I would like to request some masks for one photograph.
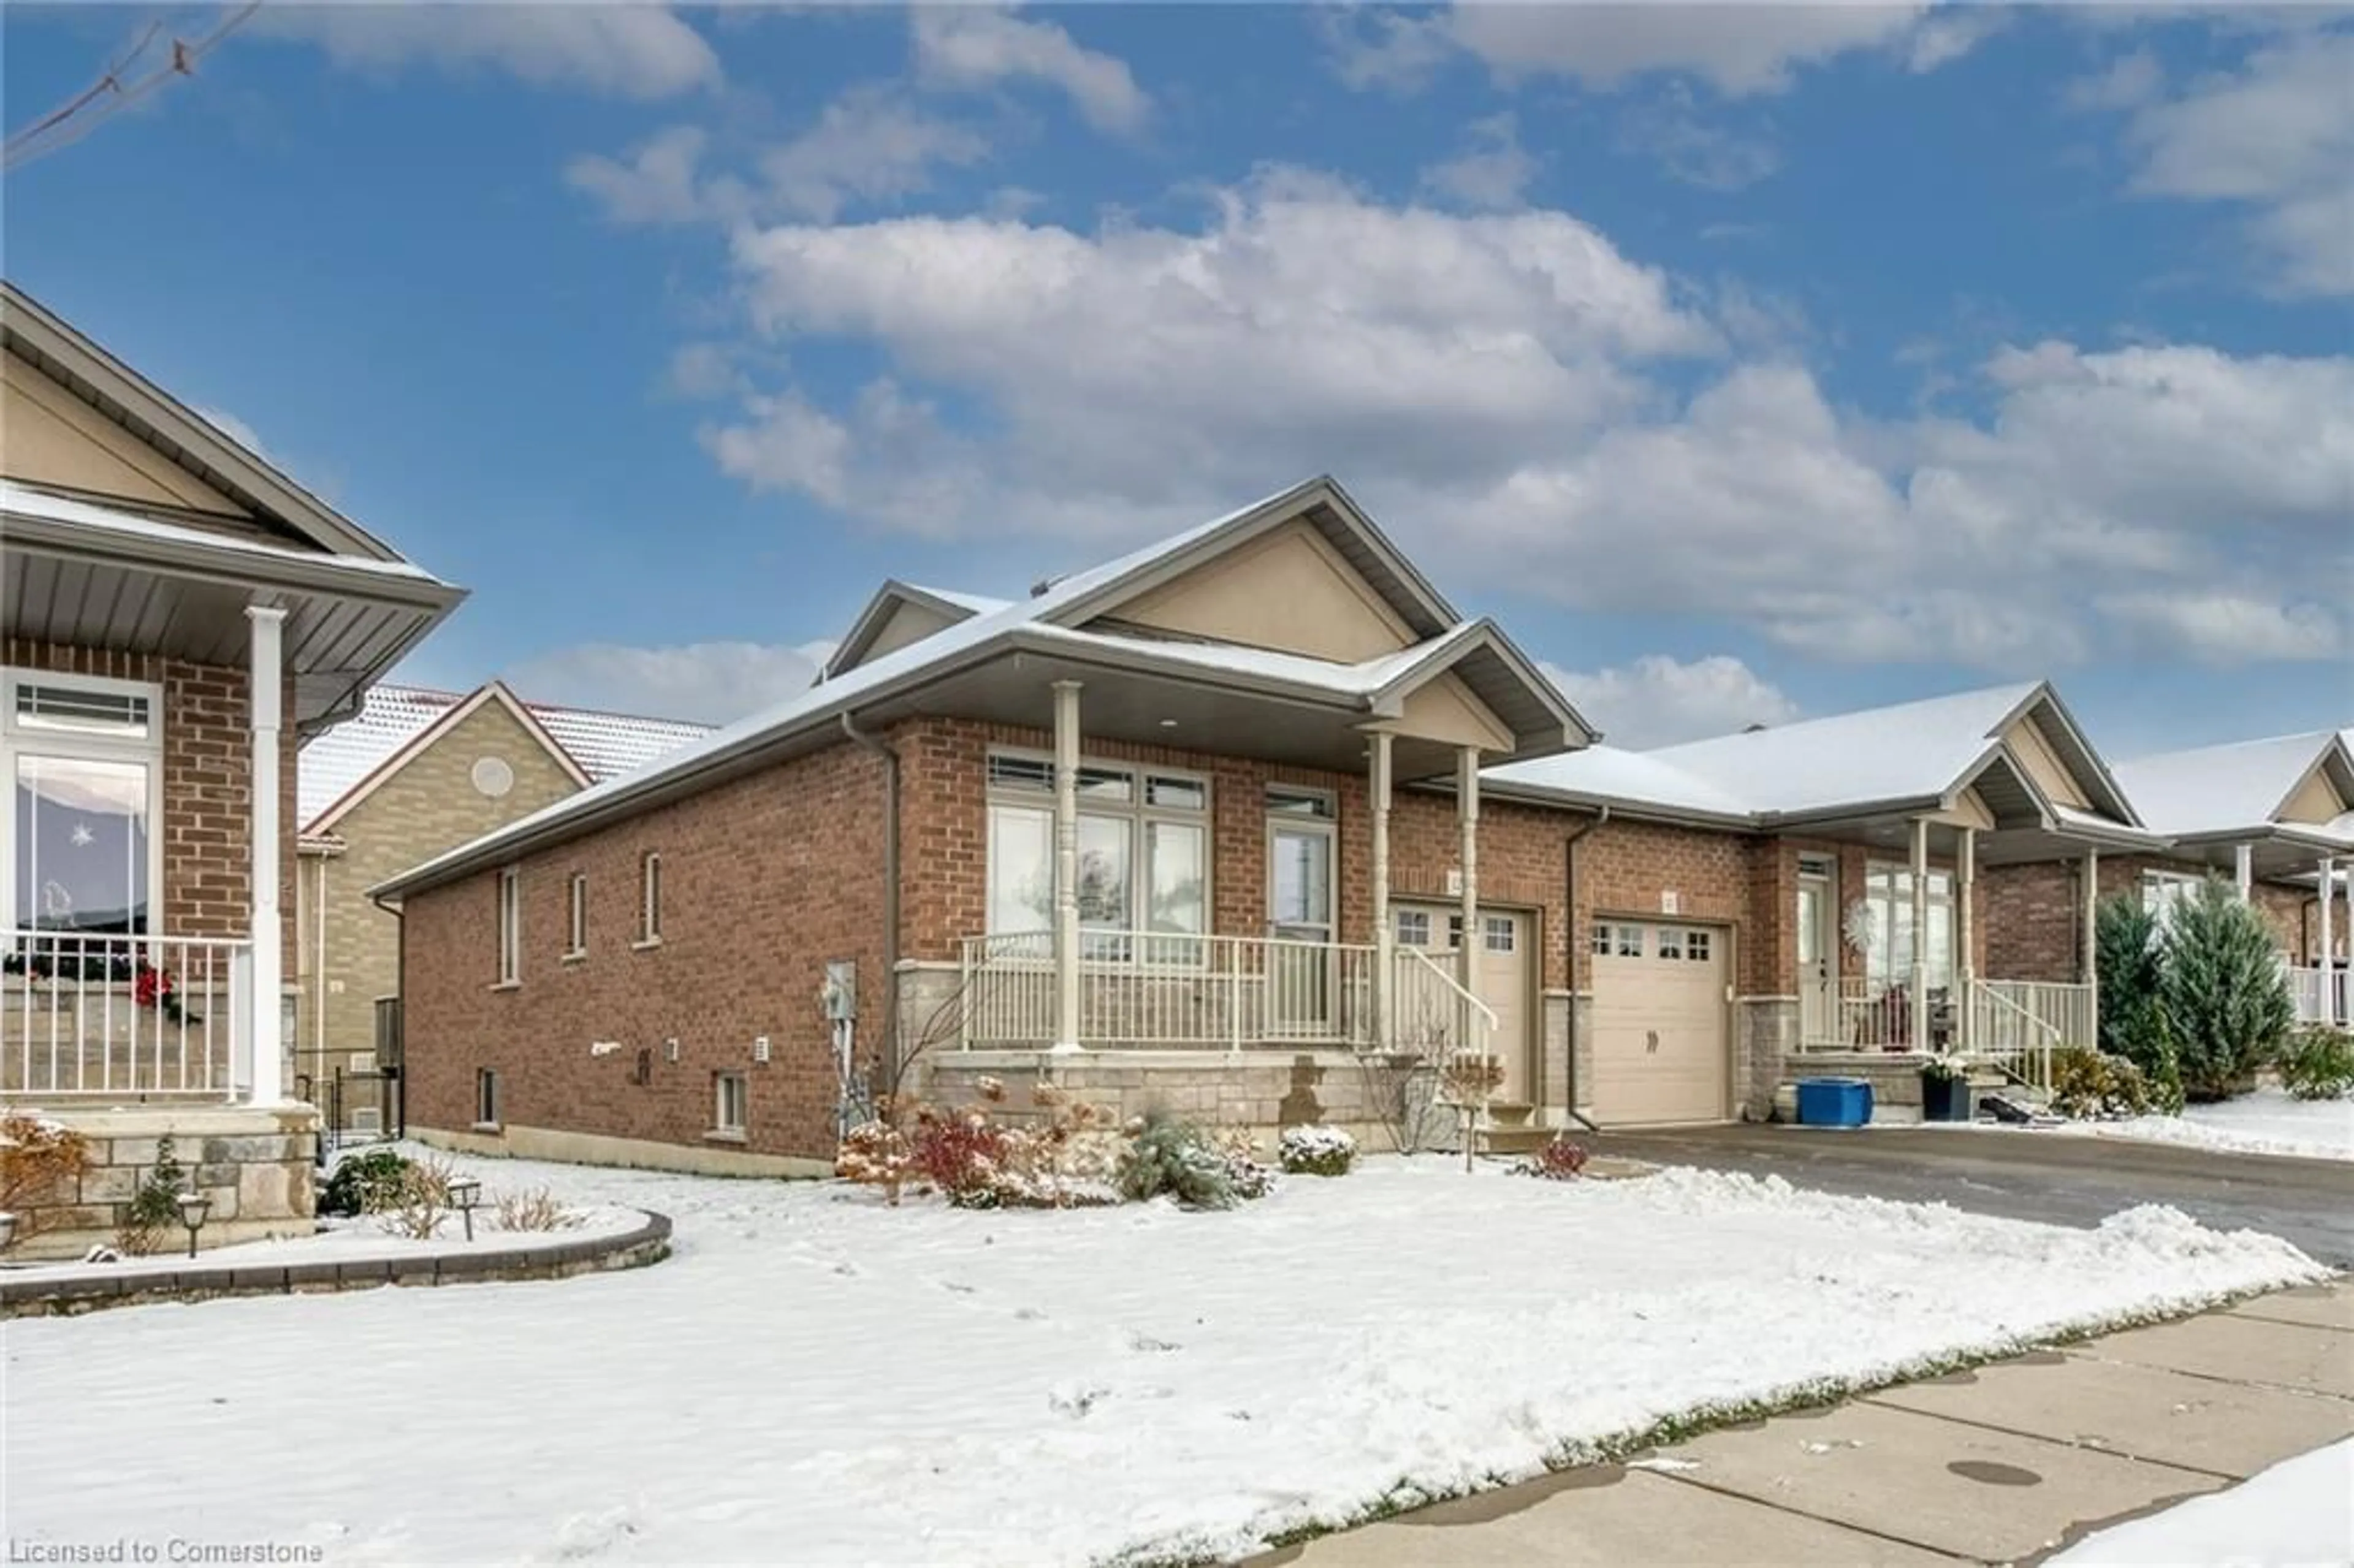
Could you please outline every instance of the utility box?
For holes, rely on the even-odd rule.
[[[857,1016],[856,966],[854,960],[829,960],[820,998],[823,1016],[830,1022],[854,1021]]]

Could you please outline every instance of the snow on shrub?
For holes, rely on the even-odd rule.
[[[1584,1147],[1557,1133],[1535,1156],[1522,1159],[1511,1168],[1511,1173],[1557,1181],[1566,1181],[1579,1177],[1590,1157]]]
[[[1214,1135],[1214,1145],[1226,1161],[1229,1181],[1236,1198],[1253,1202],[1267,1195],[1275,1188],[1277,1171],[1258,1160],[1254,1140],[1249,1133],[1238,1128],[1227,1128]]]
[[[2354,1032],[2317,1023],[2298,1028],[2281,1058],[2280,1070],[2283,1085],[2294,1097],[2303,1100],[2334,1099],[2354,1094]]]
[[[892,1107],[892,1117],[854,1128],[844,1138],[837,1160],[837,1175],[884,1191],[886,1202],[896,1205],[906,1190],[938,1192],[952,1207],[970,1209],[1094,1206],[1117,1201],[1108,1182],[1119,1158],[1119,1141],[1098,1107],[1069,1100],[1052,1084],[1034,1085],[1031,1097],[1039,1118],[1029,1125],[1001,1124],[994,1114],[1006,1097],[1001,1081],[984,1077],[976,1083],[982,1101],[954,1108],[915,1103]]]
[[[1228,1156],[1214,1145],[1198,1127],[1163,1113],[1154,1113],[1135,1127],[1132,1140],[1119,1167],[1118,1183],[1121,1196],[1139,1202],[1167,1194],[1186,1207],[1225,1210],[1249,1194],[1237,1192]]]
[[[2143,1072],[2130,1060],[2080,1047],[2055,1052],[2051,1060],[2051,1108],[2054,1114],[2071,1119],[2113,1119],[2147,1114],[2152,1109],[2153,1098]]]
[[[40,1205],[70,1202],[79,1181],[89,1164],[89,1143],[79,1132],[37,1113],[16,1112],[0,1118],[0,1210],[16,1215],[15,1236],[21,1242],[37,1233],[47,1219]]]
[[[388,1210],[399,1202],[412,1161],[391,1149],[376,1149],[345,1159],[336,1166],[318,1201],[317,1211],[321,1215],[351,1217]]]
[[[1328,1177],[1346,1175],[1354,1162],[1358,1149],[1354,1139],[1343,1129],[1317,1124],[1284,1128],[1278,1139],[1278,1158],[1285,1172]]]

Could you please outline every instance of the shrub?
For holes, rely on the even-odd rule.
[[[942,1194],[953,1208],[987,1209],[1002,1206],[1007,1134],[981,1113],[969,1110],[922,1118],[912,1142],[909,1167],[913,1175]]]
[[[2158,1044],[2151,1027],[2161,1008],[2162,937],[2158,917],[2136,895],[2118,895],[2103,901],[2096,909],[2095,927],[2099,1047],[2106,1053],[2133,1060],[2147,1075],[2156,1075],[2159,1064],[2143,1054]]]
[[[1214,1135],[1214,1146],[1225,1161],[1230,1185],[1237,1200],[1257,1201],[1272,1192],[1277,1181],[1277,1170],[1258,1160],[1252,1135],[1238,1128],[1226,1128]]]
[[[389,1234],[415,1240],[431,1240],[451,1210],[449,1184],[457,1172],[448,1160],[431,1158],[408,1162],[394,1201],[369,1213],[381,1213],[383,1225]]]
[[[2153,1107],[2148,1084],[2139,1068],[2126,1058],[2073,1047],[2055,1053],[2052,1058],[2052,1111],[2069,1119],[2105,1119],[2147,1114]]]
[[[496,1206],[498,1227],[508,1232],[548,1232],[574,1228],[581,1224],[583,1216],[561,1202],[548,1188],[543,1187],[500,1195]]]
[[[2122,1040],[2128,1048],[2120,1054],[2141,1068],[2148,1087],[2151,1110],[2167,1115],[2179,1115],[2186,1102],[2179,1056],[2171,1025],[2162,1006],[2154,1004],[2144,1009]]]
[[[115,1247],[121,1254],[134,1256],[145,1255],[154,1251],[158,1239],[181,1224],[177,1201],[188,1180],[176,1159],[172,1138],[166,1133],[158,1139],[156,1161],[135,1189],[116,1231]]]
[[[20,1112],[0,1117],[0,1209],[16,1215],[16,1236],[20,1241],[37,1234],[44,1224],[43,1203],[71,1202],[89,1161],[88,1142],[80,1134],[53,1120]]]
[[[349,1217],[387,1211],[400,1202],[413,1161],[390,1149],[376,1149],[343,1160],[334,1170],[318,1201],[318,1212],[323,1215]]]
[[[1573,1180],[1580,1176],[1589,1159],[1588,1150],[1558,1133],[1534,1155],[1516,1162],[1511,1169],[1512,1173],[1556,1181]]]
[[[1141,1202],[1167,1193],[1187,1207],[1226,1210],[1238,1201],[1226,1158],[1206,1141],[1198,1127],[1161,1113],[1154,1113],[1139,1128],[1117,1171],[1119,1190],[1125,1199]]]
[[[2280,1070],[2284,1086],[2296,1098],[2306,1100],[2336,1099],[2354,1093],[2354,1031],[2314,1023],[2296,1030],[2280,1060]]]
[[[2294,1018],[2293,1007],[2264,918],[2217,878],[2210,878],[2197,895],[2175,905],[2162,946],[2161,1001],[2179,1051],[2184,1089],[2190,1100],[2216,1099],[2244,1090],[2285,1041]]]
[[[1349,1173],[1358,1152],[1355,1139],[1343,1129],[1317,1125],[1285,1127],[1278,1138],[1278,1159],[1285,1172],[1334,1178]]]
[[[1087,1206],[1117,1201],[1111,1183],[1122,1143],[1098,1107],[1068,1099],[1054,1084],[1035,1084],[1031,1096],[1039,1117],[1028,1126],[1000,1125],[993,1111],[1005,1098],[1003,1086],[993,1078],[980,1079],[981,1103],[949,1109],[907,1100],[886,1105],[885,1117],[854,1128],[844,1136],[835,1167],[839,1177],[883,1190],[887,1202],[896,1205],[906,1190],[937,1191],[955,1208]]]

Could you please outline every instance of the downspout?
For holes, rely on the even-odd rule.
[[[899,754],[888,744],[858,727],[851,712],[845,709],[838,718],[844,737],[880,758],[885,768],[884,903],[883,1016],[882,1041],[890,1056],[890,1068],[894,1081],[902,1065],[897,1058],[901,1046],[898,1029],[901,913],[901,773]]]
[[[1603,1130],[1577,1110],[1576,1054],[1579,1037],[1576,982],[1576,946],[1581,938],[1575,920],[1577,905],[1577,844],[1609,819],[1610,808],[1606,802],[1599,806],[1594,818],[1564,839],[1565,900],[1564,926],[1566,976],[1569,990],[1565,1062],[1565,1115],[1591,1133]]]

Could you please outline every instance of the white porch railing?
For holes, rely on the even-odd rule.
[[[2354,1013],[2349,1013],[2349,1003],[2354,1003],[2354,971],[2310,967],[2286,966],[2285,973],[2296,1021],[2304,1024],[2324,1021],[2323,1003],[2326,987],[2333,1003],[2326,1016],[2342,1027],[2354,1022]]]
[[[1912,1051],[1914,1047],[1912,1025],[1913,998],[1909,985],[1902,981],[1869,981],[1857,976],[1841,979],[1827,1004],[1818,1010],[1821,1021],[1801,1040],[1801,1051]],[[1942,988],[1930,992],[1931,1039],[1950,1033],[1947,992]]]
[[[2052,1052],[2071,1047],[2092,1048],[2098,1046],[2096,988],[2087,984],[1983,980],[1972,988],[1968,1048],[1971,1057],[1989,1061],[2031,1087],[2050,1089]]]
[[[1372,985],[1375,949],[1369,946],[1264,938],[1087,929],[1082,935],[1077,1040],[1078,1046],[1239,1050],[1257,1045],[1314,1043],[1361,1046],[1373,1044]],[[1040,1049],[1057,1043],[1057,988],[1051,934],[1037,932],[964,938],[961,954],[961,1046],[968,1048]]]
[[[0,1097],[53,1099],[140,1097],[160,1095],[229,1097],[249,1081],[251,999],[250,943],[241,938],[149,938],[11,929],[0,935]]]

